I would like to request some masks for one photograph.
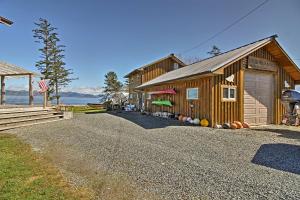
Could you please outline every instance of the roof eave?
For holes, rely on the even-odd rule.
[[[200,73],[196,74],[195,74],[188,76],[175,79],[163,81],[164,82],[155,83],[143,86],[144,85],[141,85],[135,88],[136,89],[143,89],[149,87],[156,86],[160,84],[165,84],[175,81],[180,81],[186,79],[191,79],[192,77],[199,76],[212,76],[216,75],[208,71],[205,72]]]

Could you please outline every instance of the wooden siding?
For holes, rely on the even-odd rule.
[[[139,107],[138,103],[139,101],[139,97],[141,100],[141,94],[135,90],[135,88],[143,83],[151,80],[163,74],[173,70],[174,68],[174,63],[177,63],[174,59],[170,58],[163,60],[162,61],[147,67],[143,70],[132,74],[128,77],[129,83],[129,96],[133,95],[133,98],[129,98],[129,103],[135,105],[138,109]],[[184,66],[179,63],[178,64],[178,68],[182,67]]]
[[[248,56],[247,56],[232,64],[222,70],[223,74],[216,75],[212,77],[201,78],[193,80],[182,80],[171,83],[164,83],[158,86],[151,86],[145,89],[146,92],[160,90],[169,88],[173,88],[177,91],[177,95],[165,95],[155,96],[153,95],[151,100],[145,100],[145,106],[146,110],[151,112],[162,111],[177,113],[199,118],[206,118],[210,121],[210,125],[213,126],[216,124],[222,124],[226,122],[232,122],[236,120],[244,122],[244,79],[248,64]],[[291,78],[290,74],[286,71],[287,67],[281,63],[270,51],[270,47],[264,47],[248,55],[254,57],[266,59],[275,63],[276,61],[278,70],[275,72],[268,72],[274,74],[274,113],[274,124],[280,124],[285,111],[281,101],[282,90],[286,89],[284,82],[287,81],[291,87],[288,89],[294,89],[295,85],[295,81]],[[236,101],[222,101],[222,85],[236,86]],[[186,98],[186,88],[199,87],[199,99],[192,101],[194,106],[193,113],[191,113],[190,102]],[[143,81],[149,80],[160,75],[164,72],[165,73],[167,69],[160,69],[154,68],[144,71]],[[171,107],[166,107],[151,105],[151,101],[159,98],[165,100],[170,100],[174,105]],[[226,81],[226,77],[234,74],[234,82],[230,82]],[[173,67],[172,65],[165,64]]]
[[[174,65],[175,61],[171,58],[169,58],[162,61],[147,67],[142,71],[142,83],[148,82],[149,81],[157,77],[170,71],[174,70]],[[179,67],[184,67],[178,63]]]
[[[245,60],[241,60],[229,66],[224,69],[224,74],[220,75],[213,76],[212,94],[214,98],[213,99],[213,104],[211,113],[212,117],[212,125],[218,124],[222,124],[226,122],[232,122],[240,119],[243,114],[240,111],[240,104],[243,104],[243,87],[243,83],[241,84],[243,80],[243,72],[240,71],[242,67]],[[236,101],[222,101],[222,85],[236,86]],[[230,82],[226,81],[226,77],[234,75],[234,82]]]
[[[280,124],[282,120],[282,118],[285,112],[285,110],[281,102],[281,95],[283,90],[286,89],[293,89],[295,88],[294,81],[281,64],[283,62],[277,62],[277,60],[270,52],[270,47],[264,47],[252,53],[251,55],[257,57],[266,59],[277,63],[278,65],[278,69],[276,74],[275,72],[275,81],[274,86],[275,84],[274,91],[275,95],[274,104],[274,123],[276,124]],[[286,81],[287,81],[291,87],[292,88],[285,88],[284,83]]]
[[[128,84],[129,89],[129,93],[130,97],[133,96],[131,97],[133,98],[129,98],[129,103],[137,106],[136,107],[140,106],[138,104],[138,102],[139,94],[136,92],[134,88],[140,85],[141,85],[142,81],[141,79],[142,77],[140,73],[136,73],[132,74],[132,75],[128,77],[128,81],[129,85]]]
[[[150,87],[145,90],[145,92],[161,90],[170,88],[174,88],[176,91],[176,95],[152,95],[150,100],[145,100],[145,107],[146,111],[152,112],[156,112],[158,111],[162,112],[164,111],[173,113],[182,114],[196,118],[207,118],[210,122],[211,118],[211,112],[210,114],[212,97],[209,92],[211,88],[211,77],[210,77],[200,79],[188,81],[179,81],[172,83],[156,86]],[[187,100],[186,95],[186,88],[199,88],[198,95],[198,100]],[[158,99],[165,100],[170,100],[174,106],[171,107],[152,105],[151,102]],[[191,104],[195,106],[191,110]]]

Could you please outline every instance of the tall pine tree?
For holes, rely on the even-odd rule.
[[[104,85],[105,83],[104,92],[106,100],[112,101],[117,103],[121,103],[122,90],[123,84],[119,81],[116,73],[112,71],[111,71],[106,74],[105,75],[105,80]]]
[[[66,63],[64,61],[65,56],[64,51],[65,46],[58,44],[60,41],[56,32],[57,28],[55,28],[45,19],[40,18],[38,23],[34,24],[38,27],[33,30],[34,37],[38,43],[42,44],[42,48],[39,49],[40,53],[41,53],[40,60],[36,62],[36,66],[41,73],[45,79],[49,80],[49,84],[48,95],[49,101],[56,97],[57,104],[59,104],[59,92],[61,88],[68,85],[74,78],[69,77],[73,74],[72,70],[65,67]]]
[[[216,56],[221,54],[221,50],[215,45],[213,45],[212,50],[206,53],[210,54],[208,55]]]

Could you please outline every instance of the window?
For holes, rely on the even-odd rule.
[[[179,68],[179,67],[178,63],[174,63],[173,67],[174,69],[175,70]]]
[[[194,100],[198,99],[198,88],[187,88],[187,95],[186,95],[188,100]]]
[[[222,88],[222,96],[223,96],[222,100],[225,101],[235,101],[236,99],[236,86],[223,85]]]
[[[129,94],[129,99],[133,99],[133,94],[131,94],[133,93]]]
[[[147,100],[151,100],[151,94],[147,93],[146,94],[146,98]]]

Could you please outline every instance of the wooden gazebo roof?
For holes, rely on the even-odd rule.
[[[21,67],[11,64],[10,64],[6,62],[0,61],[0,76],[23,76],[30,75],[37,76],[41,76],[40,74],[24,69]]]

